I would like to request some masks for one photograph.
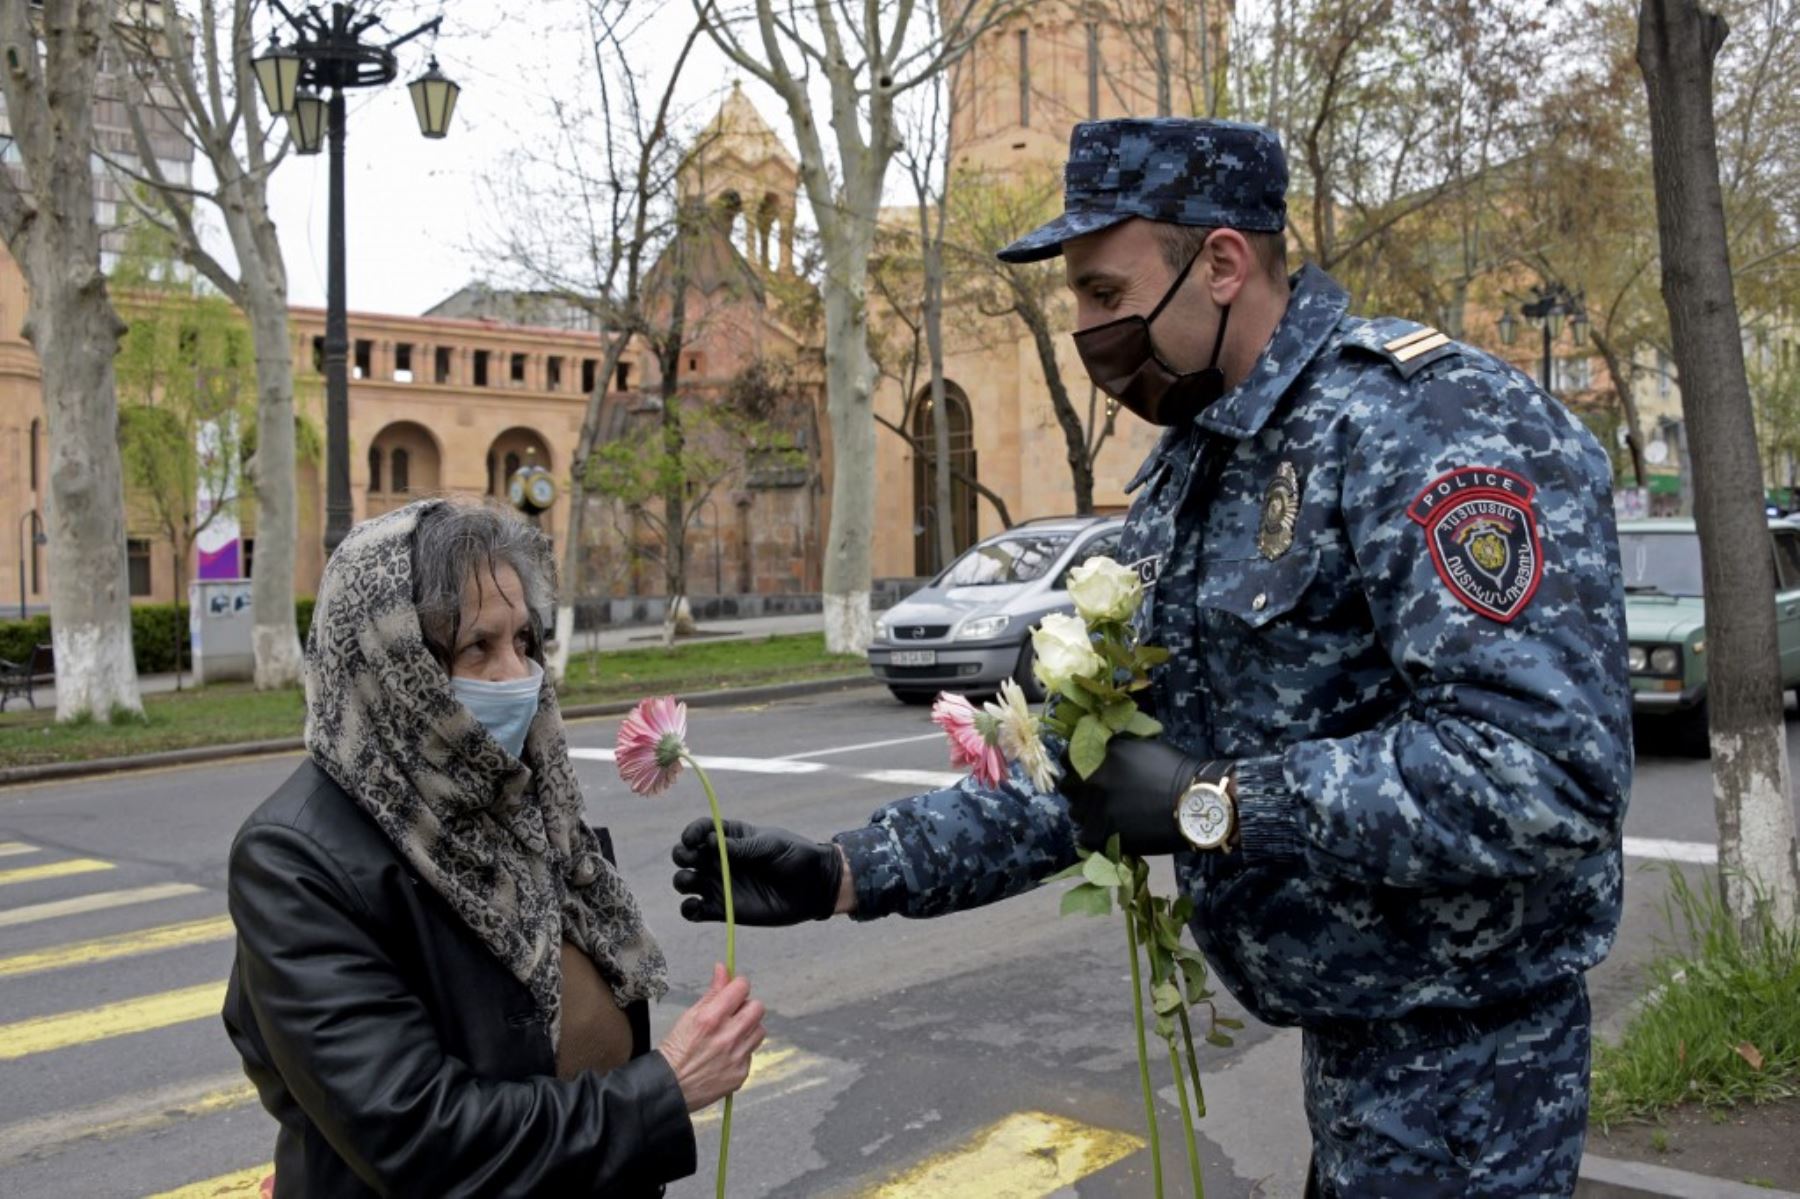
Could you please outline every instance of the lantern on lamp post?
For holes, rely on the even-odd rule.
[[[397,39],[380,43],[364,40],[364,35],[379,24],[379,17],[342,2],[304,8],[297,16],[280,0],[270,0],[270,7],[288,24],[295,38],[288,47],[273,38],[268,51],[251,62],[266,106],[273,115],[286,117],[297,153],[314,154],[329,143],[329,177],[327,308],[323,362],[326,383],[327,485],[324,543],[328,556],[348,533],[352,517],[348,425],[348,340],[345,274],[345,184],[346,90],[383,86],[398,77],[397,49],[421,35],[439,30],[442,18],[435,18]],[[427,74],[409,85],[424,137],[438,140],[446,135],[460,88],[441,73],[434,57]]]

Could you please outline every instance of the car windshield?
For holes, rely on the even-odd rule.
[[[1627,592],[1660,593],[1672,596],[1701,596],[1703,592],[1699,540],[1693,532],[1627,532],[1620,534],[1619,539],[1624,582]]]
[[[975,546],[957,560],[936,582],[936,586],[945,588],[1022,583],[1038,579],[1048,571],[1071,541],[1071,535],[1066,533],[1035,533],[1009,536]]]

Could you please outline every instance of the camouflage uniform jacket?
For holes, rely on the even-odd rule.
[[[1608,457],[1578,420],[1513,367],[1408,321],[1350,318],[1344,291],[1313,267],[1297,276],[1285,316],[1247,378],[1186,428],[1171,430],[1139,472],[1122,554],[1156,580],[1140,615],[1147,637],[1173,651],[1152,688],[1167,739],[1192,754],[1237,760],[1241,847],[1229,854],[1177,854],[1177,879],[1196,904],[1191,931],[1231,992],[1267,1023],[1389,1018],[1419,1007],[1482,1007],[1592,967],[1610,948],[1621,905],[1621,831],[1632,761],[1623,607]],[[1017,775],[1001,789],[961,785],[884,806],[866,827],[838,835],[854,874],[859,916],[931,916],[1017,894],[1075,859],[1072,826],[1061,797],[1035,793]]]

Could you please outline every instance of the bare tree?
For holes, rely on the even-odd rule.
[[[0,37],[6,49],[0,73],[11,140],[27,180],[23,189],[10,170],[0,169],[0,232],[27,280],[29,297],[22,333],[39,358],[51,456],[47,520],[50,545],[52,634],[57,666],[57,719],[64,722],[86,714],[107,720],[119,711],[142,714],[133,654],[128,591],[123,486],[113,359],[125,327],[114,308],[102,270],[92,162],[95,92],[102,47],[110,40],[115,6],[108,0],[0,0]]]
[[[832,500],[823,582],[827,649],[836,653],[861,653],[873,636],[870,601],[875,482],[874,366],[868,346],[868,268],[887,169],[899,145],[893,114],[897,97],[929,81],[966,50],[972,39],[1013,7],[998,0],[955,0],[947,6],[940,37],[920,37],[916,0],[870,0],[859,9],[820,1],[806,7],[751,0],[747,8],[728,11],[716,0],[692,0],[710,36],[732,62],[772,89],[787,109],[798,148],[801,179],[815,219],[824,262],[825,355],[833,460]],[[830,154],[814,116],[815,71],[826,95],[834,146]]]
[[[1663,285],[1693,459],[1697,522],[1701,535],[1703,583],[1707,598],[1708,701],[1723,897],[1741,928],[1754,933],[1765,914],[1783,928],[1800,921],[1800,876],[1785,738],[1773,561],[1763,508],[1763,484],[1732,275],[1714,110],[1714,62],[1728,34],[1726,20],[1691,0],[1642,0],[1639,11],[1638,59],[1648,94]]]
[[[672,396],[678,384],[680,329],[670,337],[670,326],[686,325],[685,294],[665,311],[660,332],[650,294],[657,257],[677,240],[677,175],[684,157],[674,135],[675,95],[700,29],[690,29],[661,87],[653,87],[628,50],[632,37],[655,13],[654,8],[626,0],[591,0],[583,16],[592,61],[593,91],[589,104],[558,101],[553,112],[558,137],[545,153],[524,149],[495,191],[495,209],[511,215],[496,231],[497,254],[514,276],[591,314],[600,329],[604,353],[591,388],[573,460],[562,579],[550,662],[554,678],[563,679],[573,641],[576,603],[585,594],[591,463],[600,445],[608,388],[614,385],[621,360],[634,340],[650,349],[663,369],[661,386]],[[664,405],[666,435],[679,440],[679,406]],[[686,270],[678,270],[682,292],[686,291]]]
[[[159,101],[148,116],[141,105],[126,103],[137,149],[135,162],[112,159],[112,168],[140,186],[139,214],[158,225],[178,249],[181,258],[244,313],[251,327],[257,378],[255,453],[247,468],[256,503],[256,551],[252,588],[254,675],[258,689],[292,686],[300,679],[302,660],[296,625],[294,567],[298,538],[295,410],[285,262],[268,204],[268,180],[286,153],[283,136],[263,119],[252,66],[254,0],[193,0],[183,8],[169,3],[160,29],[121,36],[142,87]],[[215,182],[208,192],[168,177],[154,141],[172,136],[185,139],[209,165]],[[236,261],[234,273],[206,246],[196,204],[206,204],[222,218]]]

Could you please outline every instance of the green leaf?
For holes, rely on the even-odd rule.
[[[1167,648],[1159,646],[1141,646],[1137,651],[1137,661],[1140,666],[1147,668],[1161,665],[1167,662],[1171,655]]]
[[[1132,713],[1126,724],[1117,730],[1132,736],[1142,738],[1156,737],[1164,730],[1160,722],[1137,708],[1133,701]]]
[[[1109,888],[1120,886],[1125,882],[1125,877],[1120,868],[1101,855],[1096,854],[1089,856],[1083,864],[1081,872],[1088,882],[1098,887]]]
[[[1235,1030],[1242,1030],[1244,1027],[1244,1022],[1234,1018],[1220,1017],[1216,1017],[1214,1023],[1219,1026]]]
[[[1064,893],[1060,907],[1060,915],[1080,914],[1091,916],[1107,916],[1111,910],[1111,895],[1109,889],[1085,883],[1076,886]]]
[[[1171,1049],[1174,1049],[1174,1038],[1176,1030],[1176,1020],[1170,1015],[1158,1015],[1155,1020],[1154,1029],[1157,1035],[1170,1043]]]
[[[1141,715],[1135,701],[1128,696],[1106,701],[1100,714],[1107,727],[1115,733],[1125,731],[1132,725],[1134,716]]]
[[[1083,862],[1079,861],[1074,864],[1044,880],[1045,883],[1057,882],[1082,877],[1083,873]],[[1089,855],[1083,854],[1084,858]]]
[[[1111,861],[1116,864],[1120,863],[1122,859],[1121,843],[1119,834],[1115,833],[1108,837],[1104,850],[1105,856]]]
[[[1179,965],[1190,1003],[1197,1003],[1210,996],[1207,986],[1207,972],[1205,966],[1181,958]]]
[[[1227,1034],[1215,1030],[1208,1033],[1204,1040],[1211,1044],[1223,1048],[1228,1048],[1234,1045],[1233,1039]]]
[[[1112,735],[1102,721],[1091,715],[1084,715],[1078,724],[1070,743],[1069,751],[1071,764],[1083,779],[1090,777],[1104,761],[1106,746]]]
[[[1084,712],[1092,711],[1095,706],[1095,701],[1092,695],[1080,687],[1077,680],[1070,680],[1061,687],[1058,692],[1065,701]]]
[[[1173,983],[1166,981],[1153,986],[1151,993],[1153,1008],[1160,1015],[1166,1015],[1176,1012],[1184,1006],[1181,994]]]

